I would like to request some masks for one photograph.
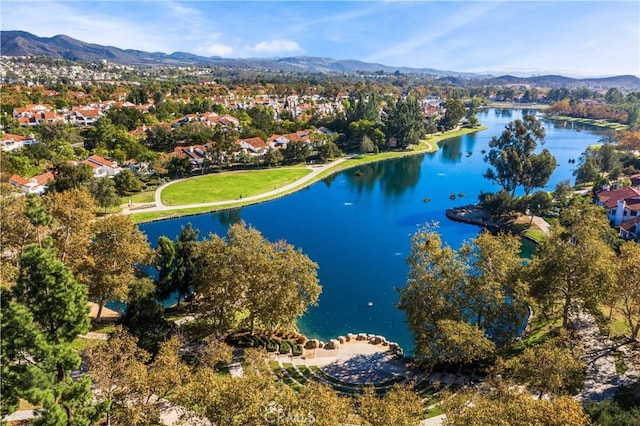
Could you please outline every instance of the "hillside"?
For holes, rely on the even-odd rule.
[[[76,61],[91,62],[103,60],[118,64],[138,66],[178,65],[182,66],[191,65],[213,66],[223,68],[283,72],[316,73],[374,73],[378,72],[393,73],[397,71],[406,74],[419,74],[440,79],[459,85],[494,85],[498,86],[512,84],[524,85],[528,84],[547,87],[575,87],[604,88],[617,87],[632,90],[640,90],[640,78],[630,75],[601,78],[578,79],[556,75],[549,75],[530,77],[518,77],[507,75],[497,77],[470,73],[423,68],[397,67],[348,59],[338,59],[304,56],[277,58],[236,58],[206,57],[184,52],[174,52],[170,54],[135,50],[125,50],[115,47],[88,43],[63,35],[46,38],[22,31],[0,31],[0,53],[5,56],[41,56]]]

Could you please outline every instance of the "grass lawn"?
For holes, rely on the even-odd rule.
[[[236,172],[206,175],[173,184],[165,188],[162,192],[162,203],[174,206],[239,199],[243,197],[258,195],[275,189],[291,183],[309,174],[311,170],[300,167],[293,167],[289,168],[282,168]]]
[[[540,316],[536,316],[533,320],[530,332],[524,339],[514,344],[508,352],[506,358],[510,358],[522,354],[526,348],[531,348],[543,342],[547,338],[551,331],[562,326],[562,318],[558,318],[546,319]]]
[[[154,199],[155,190],[151,190],[133,194],[128,196],[120,197],[120,204],[126,204],[130,201],[133,203],[150,203],[154,202],[155,198]]]
[[[564,116],[549,116],[545,118],[553,120],[557,120],[581,123],[596,126],[602,128],[612,129],[617,131],[622,130],[628,130],[628,125],[623,124],[615,122],[608,122],[604,120],[599,120],[584,118],[579,118]]]
[[[618,338],[625,338],[631,336],[631,330],[626,319],[625,318],[620,306],[614,306],[613,312],[611,320],[609,320],[609,306],[601,305],[599,310],[602,312],[602,316],[606,322],[604,325],[607,330],[602,330],[606,335],[608,331],[609,337],[614,340]]]
[[[541,230],[536,228],[531,227],[524,231],[523,235],[530,238],[534,240],[534,241],[541,242],[546,238],[546,234]]]

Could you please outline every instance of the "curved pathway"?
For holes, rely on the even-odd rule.
[[[154,195],[155,199],[153,204],[147,203],[127,205],[123,206],[122,214],[129,214],[143,212],[169,211],[174,210],[204,207],[213,207],[222,206],[244,202],[263,201],[288,192],[303,185],[314,181],[316,177],[325,171],[338,165],[354,157],[350,155],[322,165],[307,166],[312,172],[291,183],[267,192],[243,198],[240,200],[236,199],[211,202],[170,206],[164,205],[161,198],[162,191],[168,186],[191,178],[180,179],[168,182],[157,188]],[[145,208],[144,205],[151,205]]]

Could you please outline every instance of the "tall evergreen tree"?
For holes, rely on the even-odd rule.
[[[28,246],[23,255],[18,280],[9,297],[3,297],[2,332],[3,399],[21,397],[42,408],[37,410],[39,415],[34,420],[34,425],[90,425],[102,416],[102,407],[95,405],[90,389],[90,381],[87,376],[74,380],[70,373],[79,367],[81,359],[78,353],[71,344],[78,334],[87,332],[89,328],[87,297],[87,288],[76,281],[69,269],[56,259],[56,253],[48,239],[42,248],[36,245]]]

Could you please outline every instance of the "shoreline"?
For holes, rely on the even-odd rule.
[[[198,206],[166,206],[167,208],[148,211],[143,209],[122,212],[119,214],[130,214],[137,225],[141,224],[197,215],[205,213],[219,212],[262,203],[286,196],[305,188],[327,177],[339,172],[363,165],[383,161],[434,152],[438,151],[440,143],[453,138],[486,130],[487,126],[481,126],[477,128],[469,128],[457,130],[444,134],[434,134],[427,139],[423,139],[417,149],[409,151],[394,151],[371,155],[353,156],[346,156],[334,161],[334,165],[325,169],[310,178],[306,177],[294,182],[292,187],[275,190],[272,195],[267,193],[257,195],[252,199],[241,201],[229,200]],[[149,212],[152,217],[146,217]],[[166,216],[161,213],[167,212]]]

